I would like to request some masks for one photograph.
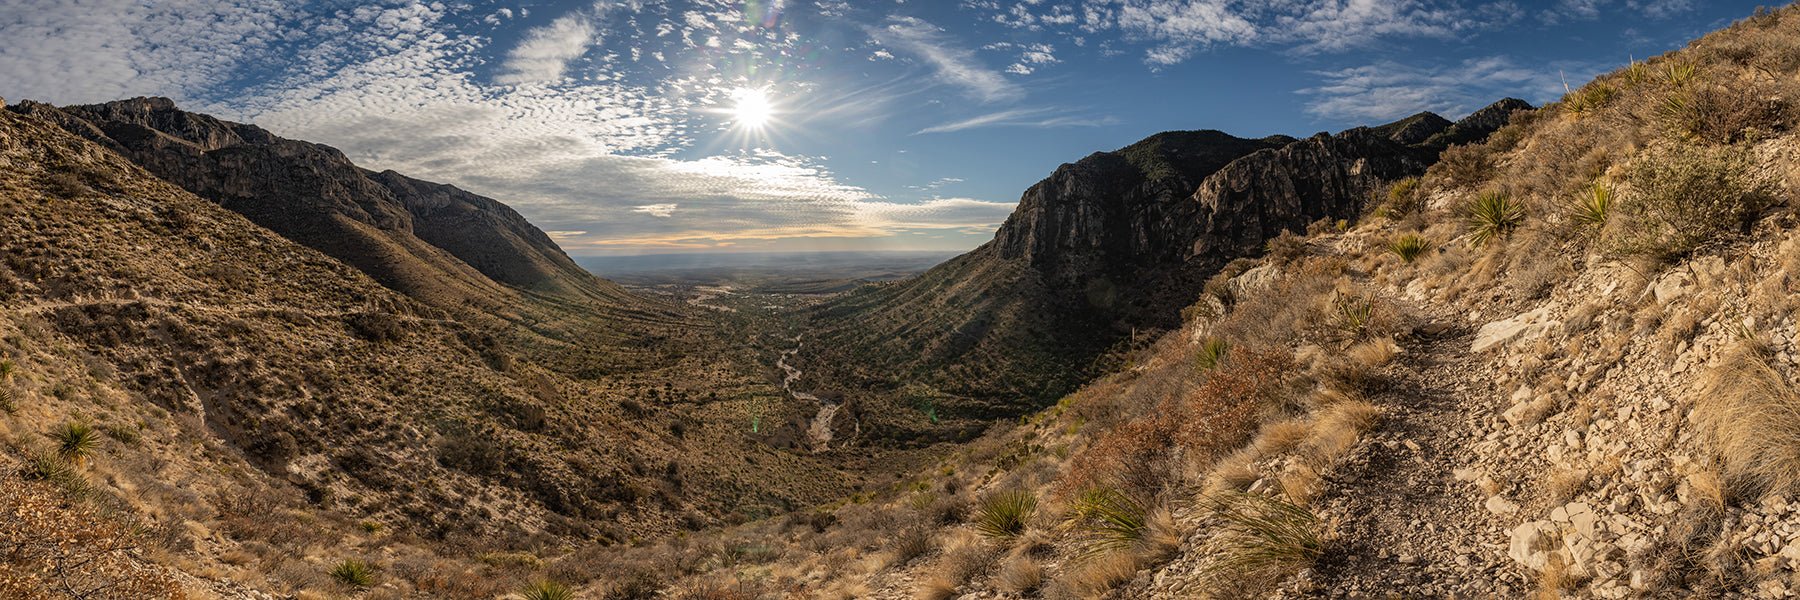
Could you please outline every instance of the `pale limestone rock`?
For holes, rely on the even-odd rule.
[[[1480,353],[1509,342],[1513,343],[1533,340],[1560,326],[1561,322],[1551,318],[1550,307],[1543,307],[1505,320],[1492,322],[1482,326],[1477,332],[1471,347],[1473,352]]]
[[[1559,537],[1560,531],[1556,524],[1549,521],[1540,520],[1525,523],[1518,526],[1511,533],[1508,556],[1522,565],[1535,571],[1541,571],[1547,566],[1553,553],[1560,551]]]
[[[1519,508],[1517,504],[1507,499],[1501,495],[1495,494],[1487,499],[1485,505],[1488,511],[1496,515],[1508,515],[1517,512]]]

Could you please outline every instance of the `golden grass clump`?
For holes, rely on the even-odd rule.
[[[1275,571],[1286,572],[1311,564],[1324,554],[1326,547],[1319,520],[1311,511],[1297,504],[1261,494],[1224,492],[1208,498],[1209,509],[1221,521],[1223,532],[1215,539],[1210,559],[1204,571],[1208,578],[1223,582],[1259,578]]]
[[[1735,491],[1751,492],[1752,496],[1762,492],[1790,493],[1800,489],[1800,393],[1783,373],[1772,364],[1766,347],[1757,340],[1747,338],[1729,351],[1722,363],[1703,374],[1693,416],[1722,462],[1725,484]]]

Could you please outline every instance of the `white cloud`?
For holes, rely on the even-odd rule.
[[[554,20],[548,25],[528,31],[522,41],[509,52],[503,66],[503,72],[495,78],[499,83],[516,84],[554,82],[562,78],[570,62],[583,56],[596,41],[597,34],[592,15],[579,11]]]
[[[994,112],[932,126],[918,131],[914,135],[954,132],[987,127],[1025,127],[1042,128],[1103,126],[1118,123],[1117,119],[1109,116],[1095,117],[1078,115],[1062,109],[1046,107],[1013,109]]]
[[[963,88],[968,95],[983,102],[1013,101],[1024,97],[1024,90],[1009,81],[999,72],[984,66],[971,50],[957,46],[941,29],[917,18],[898,16],[889,18],[886,26],[867,30],[871,36],[884,45],[911,54],[933,68],[938,79],[944,83]]]
[[[1304,89],[1298,93],[1314,97],[1307,105],[1307,112],[1318,117],[1368,123],[1395,119],[1422,111],[1431,111],[1453,119],[1507,96],[1519,97],[1538,104],[1560,97],[1562,71],[1575,86],[1592,78],[1599,70],[1596,66],[1575,63],[1529,67],[1521,66],[1506,56],[1464,60],[1457,64],[1421,67],[1386,61],[1368,65],[1318,73],[1325,81],[1320,86]]]

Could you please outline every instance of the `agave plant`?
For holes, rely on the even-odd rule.
[[[573,600],[574,596],[573,590],[567,586],[553,580],[546,579],[537,581],[523,589],[519,594],[526,600]]]
[[[53,429],[48,435],[57,445],[56,453],[62,458],[77,463],[82,462],[100,442],[99,432],[88,423],[77,421],[69,421]]]
[[[1574,209],[1572,217],[1575,222],[1583,226],[1596,227],[1604,225],[1610,213],[1614,198],[1614,193],[1612,188],[1603,182],[1596,182],[1581,195]]]
[[[1691,82],[1699,71],[1697,65],[1691,62],[1679,61],[1669,63],[1665,69],[1665,77],[1668,83],[1675,86],[1683,86]]]
[[[1525,213],[1523,205],[1506,193],[1494,191],[1481,194],[1466,207],[1467,220],[1472,229],[1471,244],[1477,246],[1483,245],[1491,240],[1505,235],[1518,227],[1524,221]]]
[[[1026,490],[1013,490],[997,493],[988,497],[981,504],[976,514],[975,525],[978,532],[987,537],[1000,540],[1008,540],[1023,534],[1031,517],[1035,514],[1037,503],[1036,497]]]
[[[1094,487],[1081,492],[1071,505],[1067,521],[1068,525],[1084,533],[1088,539],[1083,549],[1084,554],[1093,555],[1129,547],[1143,539],[1149,523],[1149,512],[1144,504],[1113,487]]]
[[[333,567],[329,574],[335,579],[347,585],[358,588],[365,588],[373,585],[375,577],[374,569],[366,562],[356,559],[345,559]]]
[[[1196,366],[1203,371],[1209,371],[1222,364],[1228,354],[1230,345],[1228,341],[1222,338],[1210,337],[1202,343],[1196,359]]]
[[[1421,255],[1431,249],[1432,244],[1425,238],[1415,233],[1407,233],[1388,241],[1387,248],[1389,252],[1399,257],[1403,262],[1410,263],[1414,261]]]

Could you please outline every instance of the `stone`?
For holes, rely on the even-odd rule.
[[[1562,325],[1560,321],[1552,319],[1549,307],[1543,307],[1504,320],[1492,322],[1482,326],[1477,332],[1471,347],[1472,352],[1480,353],[1507,343],[1515,343],[1534,340]]]
[[[1560,551],[1560,531],[1556,524],[1550,521],[1538,520],[1522,524],[1511,530],[1508,556],[1523,566],[1534,571],[1541,571],[1550,563],[1553,553]]]
[[[1675,271],[1666,275],[1653,284],[1651,290],[1653,296],[1659,304],[1665,305],[1690,293],[1692,288],[1693,278],[1687,271]]]
[[[1516,427],[1534,425],[1542,421],[1555,406],[1555,401],[1549,397],[1540,397],[1534,400],[1522,401],[1514,404],[1503,413],[1502,417],[1510,424]]]
[[[1515,513],[1519,510],[1519,506],[1515,503],[1498,494],[1495,494],[1487,499],[1485,505],[1488,511],[1496,515],[1507,515]]]

